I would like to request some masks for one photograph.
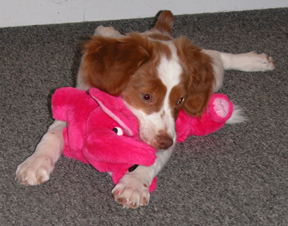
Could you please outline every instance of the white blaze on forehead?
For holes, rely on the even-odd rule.
[[[180,75],[183,71],[183,70],[179,62],[179,59],[177,54],[177,50],[173,43],[169,41],[168,45],[172,53],[172,57],[168,60],[166,56],[164,54],[161,58],[160,64],[159,65],[157,69],[159,78],[160,78],[163,83],[167,88],[167,90],[168,94],[175,85],[179,84],[180,80]]]
[[[167,90],[164,101],[163,106],[163,110],[165,110],[165,112],[170,114],[171,111],[169,107],[169,98],[172,88],[180,83],[180,76],[183,71],[183,70],[179,62],[179,59],[177,54],[177,50],[173,43],[168,41],[168,45],[172,53],[172,55],[170,59],[168,59],[164,54],[161,58],[160,64],[159,65],[157,69],[159,78],[161,79],[162,83],[166,86]]]
[[[140,138],[150,145],[158,134],[159,136],[159,132],[165,132],[172,137],[174,143],[176,142],[176,138],[175,123],[174,119],[172,115],[171,107],[169,103],[169,98],[171,91],[174,86],[179,84],[181,80],[180,75],[182,74],[183,70],[179,62],[176,48],[172,42],[165,42],[170,49],[172,53],[170,60],[164,54],[161,58],[160,63],[157,68],[159,78],[166,87],[167,89],[163,103],[162,107],[159,112],[155,112],[151,114],[147,114],[143,111],[135,108],[126,103],[127,106],[138,119],[140,126]]]
[[[164,102],[162,108],[159,113],[158,117],[162,117],[161,120],[162,122],[160,127],[162,127],[166,128],[168,133],[174,137],[175,135],[175,123],[174,119],[172,115],[171,107],[169,103],[169,98],[172,88],[180,83],[181,79],[180,78],[181,73],[182,75],[183,70],[179,62],[179,59],[177,54],[177,50],[173,43],[171,42],[167,42],[167,44],[171,50],[172,54],[171,58],[169,60],[164,54],[161,58],[159,66],[157,67],[158,75],[162,82],[166,87],[167,91],[165,95]],[[165,112],[165,114],[161,113]],[[163,128],[158,128],[161,129]]]

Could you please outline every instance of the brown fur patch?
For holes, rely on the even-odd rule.
[[[172,40],[172,37],[168,35],[162,33],[154,32],[156,33],[152,33],[147,36],[150,38],[156,40],[164,41],[168,41]]]
[[[98,88],[112,95],[119,95],[124,89],[132,76],[139,67],[149,60],[153,53],[153,46],[147,37],[143,37],[138,33],[133,33],[128,36],[120,38],[111,38],[99,36],[94,36],[84,44],[84,53],[81,68],[81,73],[83,76],[84,83]]]
[[[81,69],[83,80],[89,86],[94,86],[113,95],[121,95],[131,105],[135,108],[143,110],[147,115],[158,111],[161,107],[167,91],[165,86],[158,77],[157,67],[161,58],[164,54],[168,60],[172,57],[171,51],[165,41],[170,40],[171,29],[174,19],[173,14],[169,11],[162,11],[154,28],[149,31],[148,36],[134,32],[126,37],[116,38],[111,38],[99,36],[93,36],[90,41],[87,41],[84,46],[84,54]],[[207,106],[209,98],[212,93],[212,88],[214,81],[214,73],[212,65],[212,60],[208,55],[204,54],[200,48],[196,47],[187,38],[183,37],[173,41],[177,49],[177,53],[184,71],[182,76],[183,80],[179,86],[173,89],[169,98],[175,120],[181,107],[189,114],[195,116],[201,115]],[[141,99],[141,94],[149,94],[153,96],[150,102],[146,102]],[[185,103],[178,106],[175,104],[181,96],[185,97]],[[165,40],[164,42],[155,39]]]
[[[156,69],[153,63],[149,62],[142,66],[134,75],[131,79],[128,86],[126,88],[122,93],[122,96],[125,101],[136,109],[140,109],[147,114],[151,114],[151,113],[159,111],[163,104],[163,100],[164,100],[167,89],[159,78],[158,78]],[[142,94],[150,94],[152,97],[150,102],[146,102],[141,99]]]
[[[171,11],[167,10],[163,10],[165,11],[162,11],[158,18],[157,22],[154,27],[153,29],[155,29],[160,32],[166,34],[164,33],[171,35],[172,33],[172,28],[174,20],[174,16]]]
[[[128,85],[127,85],[125,90],[121,94],[124,100],[136,109],[140,109],[147,114],[150,114],[154,112],[158,112],[162,106],[167,90],[166,86],[162,82],[158,77],[157,66],[159,65],[161,56],[165,55],[169,60],[172,55],[171,51],[167,45],[157,41],[153,41],[154,45],[154,49],[153,54],[149,61],[140,67],[131,78]],[[146,102],[141,99],[141,94],[149,94],[153,97],[150,102]]]
[[[184,37],[182,37],[173,41],[177,48],[178,55],[185,71],[189,77],[188,86],[188,95],[183,108],[187,113],[193,116],[200,116],[205,110],[212,92],[213,87],[215,80],[214,72],[212,64],[212,59],[207,54],[203,53],[201,49],[193,45],[191,41]]]
[[[181,82],[177,85],[172,88],[169,98],[169,103],[171,107],[172,113],[172,114],[173,115],[175,122],[177,118],[180,110],[182,109],[188,96],[188,92],[189,86],[188,87],[189,82],[189,78],[187,74],[186,73],[182,73],[181,78]],[[180,98],[184,98],[184,101],[180,104],[177,103]]]

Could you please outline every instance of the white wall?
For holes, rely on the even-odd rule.
[[[238,11],[245,10],[288,7],[288,0],[0,0],[0,27],[19,26],[41,24],[67,23],[72,22],[95,21],[118,19],[154,17],[159,10],[170,9],[175,15],[186,14],[191,14],[207,12]]]

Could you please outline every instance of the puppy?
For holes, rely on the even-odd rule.
[[[157,22],[153,28],[143,33],[134,32],[124,36],[111,27],[99,26],[95,31],[94,36],[84,44],[84,49],[77,80],[77,88],[86,90],[92,87],[96,87],[112,95],[120,95],[127,106],[138,119],[139,123],[139,133],[142,140],[158,150],[156,162],[150,167],[139,166],[132,172],[126,173],[112,191],[115,200],[124,207],[133,209],[148,205],[150,197],[149,188],[153,178],[157,175],[169,159],[175,147],[176,138],[175,123],[180,109],[193,116],[200,116],[205,110],[210,96],[222,86],[224,75],[224,70],[261,71],[273,70],[275,68],[273,60],[265,54],[259,54],[252,52],[241,54],[232,54],[202,49],[193,45],[191,41],[185,37],[174,39],[171,34],[174,17],[170,11],[163,11],[160,15]],[[67,123],[60,121],[54,121],[37,146],[35,152],[17,167],[16,176],[23,185],[37,185],[48,180],[56,162],[60,157],[64,144],[62,132]],[[243,120],[239,115],[233,114],[229,122],[231,123]]]

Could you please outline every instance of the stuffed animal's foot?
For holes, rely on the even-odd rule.
[[[210,101],[208,105],[207,111],[209,114],[210,119],[215,122],[222,123],[227,121],[231,116],[233,112],[233,103],[229,101],[228,97],[226,95],[217,93],[212,96]]]
[[[225,100],[221,98],[216,98],[213,103],[214,105],[214,110],[216,114],[220,117],[225,118],[229,112],[229,105],[228,101]]]
[[[54,169],[55,168],[52,161],[49,157],[40,155],[32,155],[17,167],[16,174],[16,179],[18,179],[21,184],[26,185],[32,186],[34,185],[38,185],[45,182],[49,180],[49,176],[50,174]]]
[[[101,25],[99,26],[95,29],[94,33],[95,37],[96,35],[100,35],[106,37],[119,37],[122,35],[112,27],[105,27]]]
[[[139,207],[140,206],[144,206],[148,205],[150,197],[149,189],[148,185],[132,173],[128,173],[123,176],[119,182],[112,191],[112,193],[114,197],[116,202],[117,202],[124,208],[135,209]]]

